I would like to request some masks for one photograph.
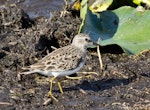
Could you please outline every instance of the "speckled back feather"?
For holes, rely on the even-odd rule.
[[[61,71],[70,70],[77,67],[79,62],[81,61],[79,60],[83,60],[81,59],[86,57],[82,57],[87,53],[85,51],[84,54],[81,50],[71,45],[68,46],[66,46],[55,50],[51,53],[50,53],[42,59],[40,60],[36,63],[30,66],[30,68],[34,69],[38,69],[52,71]]]

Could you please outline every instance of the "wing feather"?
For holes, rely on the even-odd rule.
[[[41,70],[56,71],[61,71],[70,70],[77,67],[79,63],[82,59],[83,55],[83,52],[81,50],[70,45],[68,46],[66,46],[62,48],[57,49],[47,55],[36,63],[30,66],[30,68],[35,69]]]

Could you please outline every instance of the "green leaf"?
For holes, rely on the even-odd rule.
[[[146,6],[150,6],[150,0],[133,0],[133,4],[134,3],[138,5],[141,5],[142,3],[148,5]]]
[[[89,9],[93,12],[101,12],[107,10],[108,7],[112,4],[113,0],[95,0],[91,6],[89,6]],[[93,0],[91,0],[91,1],[92,1]]]
[[[92,40],[97,41],[99,37],[103,40],[100,43],[101,47],[102,46],[113,44],[116,44],[122,47],[125,52],[130,55],[131,54],[137,54],[142,51],[149,49],[150,49],[150,11],[148,10],[144,10],[139,8],[137,9],[128,6],[124,6],[111,12],[107,11],[105,12],[99,13],[96,15],[88,11],[85,20],[84,24],[82,28],[81,32],[90,34]],[[118,17],[119,19],[119,25],[117,25],[118,21]]]
[[[90,35],[92,40],[96,42],[98,41],[98,37],[99,38],[103,40],[111,38],[117,30],[118,24],[119,19],[115,13],[109,11],[105,11],[100,13],[93,13],[89,10],[88,9],[85,20],[84,21],[84,25],[82,27],[81,31],[82,33],[86,33]]]
[[[85,19],[85,18],[87,11],[88,4],[88,0],[82,0],[81,3],[80,16],[81,19]]]
[[[88,0],[82,0],[81,3],[80,16],[80,17],[82,20],[82,22],[79,29],[78,33],[80,33],[81,30],[83,25],[84,25],[84,21],[87,13],[88,4]]]
[[[140,5],[142,0],[133,0],[133,4],[134,3],[138,5]]]
[[[146,10],[140,10],[140,11],[134,8],[125,6],[127,7],[122,7],[114,11],[119,17],[119,24],[118,29],[113,38],[109,39],[110,40],[105,40],[100,43],[102,46],[110,44],[116,44],[122,47],[124,51],[128,54],[136,54],[140,53],[140,52],[145,50],[150,49],[150,11]]]

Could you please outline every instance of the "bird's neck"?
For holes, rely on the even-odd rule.
[[[87,49],[85,46],[81,46],[81,44],[75,44],[77,45],[71,44],[73,46],[79,49],[85,53],[86,53]]]

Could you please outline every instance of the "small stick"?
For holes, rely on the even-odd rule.
[[[52,100],[53,99],[49,98],[42,104],[45,106],[46,106],[52,102]]]
[[[14,104],[7,102],[0,102],[0,105],[10,105],[10,106]]]
[[[104,69],[103,68],[102,58],[101,57],[100,49],[99,46],[100,48],[99,44],[97,47],[97,51],[99,59],[100,65],[100,70]],[[100,41],[100,37],[98,40],[98,44]]]

